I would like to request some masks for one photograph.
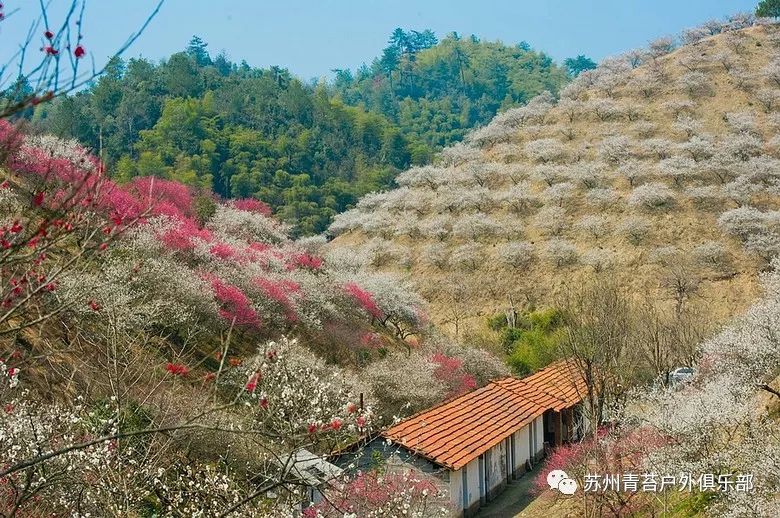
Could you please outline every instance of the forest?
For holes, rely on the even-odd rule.
[[[260,69],[231,61],[223,52],[211,57],[206,42],[194,36],[185,50],[157,64],[141,58],[111,60],[106,73],[85,90],[21,112],[36,132],[72,138],[97,154],[106,164],[113,178],[121,183],[140,176],[155,176],[178,181],[224,198],[255,197],[270,205],[278,218],[293,225],[293,235],[306,235],[325,231],[334,215],[354,206],[360,195],[393,187],[396,175],[409,166],[428,164],[437,150],[461,138],[469,129],[488,122],[499,110],[524,103],[543,91],[557,92],[568,80],[568,71],[524,42],[513,46],[450,34],[440,42],[430,30],[420,32],[395,29],[381,56],[356,71],[336,70],[334,80],[302,81],[280,66]],[[19,83],[5,95],[24,98],[32,87]]]

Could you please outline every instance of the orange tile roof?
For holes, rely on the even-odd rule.
[[[511,377],[496,380],[483,387],[415,415],[389,428],[382,435],[427,459],[454,470],[459,469],[531,422],[547,410],[558,410],[570,407],[581,400],[571,388],[579,385],[572,380],[571,364],[564,362],[558,362],[529,377],[522,379]]]
[[[556,411],[573,406],[581,401],[587,392],[587,387],[584,379],[574,361],[566,359],[556,362],[541,370],[521,380],[535,387],[541,391],[555,397],[565,404],[561,406],[550,407]]]

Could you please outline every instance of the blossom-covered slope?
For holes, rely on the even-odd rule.
[[[305,498],[299,482],[281,460],[299,449],[325,454],[365,434],[382,422],[469,389],[505,371],[501,362],[481,350],[463,350],[428,337],[425,303],[394,275],[364,272],[346,258],[322,259],[317,240],[294,242],[258,200],[222,200],[171,181],[143,176],[121,186],[108,179],[101,163],[78,145],[47,136],[30,136],[0,120],[0,450],[0,513],[113,515],[120,516],[219,514],[237,512],[246,516],[291,516]],[[427,494],[414,490],[381,505],[402,506],[426,501]],[[274,500],[259,497],[273,488],[280,496]],[[351,472],[338,480],[350,489]]]
[[[780,154],[777,133],[780,122],[780,31],[776,25],[744,16],[688,30],[679,39],[661,38],[647,46],[604,61],[596,70],[585,72],[561,92],[560,100],[543,94],[524,107],[508,110],[468,136],[466,142],[444,150],[435,166],[409,169],[398,178],[399,189],[365,196],[354,210],[340,215],[331,227],[334,253],[350,253],[379,270],[404,272],[431,304],[432,321],[441,325],[480,328],[486,315],[501,312],[506,307],[549,303],[559,291],[589,275],[604,272],[642,296],[675,304],[690,300],[704,301],[710,315],[716,320],[744,309],[758,294],[756,275],[779,250]]]

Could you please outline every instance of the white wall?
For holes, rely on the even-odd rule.
[[[488,477],[489,491],[495,488],[506,481],[507,466],[506,465],[506,445],[504,440],[489,450],[489,454],[488,458],[489,462],[485,467],[489,470]]]
[[[479,488],[480,481],[479,478],[479,459],[475,459],[459,470],[450,472],[449,475],[450,480],[449,484],[450,500],[452,504],[452,508],[457,511],[463,510],[463,473],[465,469],[467,480],[466,486],[467,498],[467,508],[475,504],[478,504],[480,499]]]
[[[466,469],[468,466],[456,471],[450,471],[449,476],[449,488],[448,488],[451,504],[453,510],[459,510],[463,509],[462,504],[463,495],[462,494],[462,479],[463,469]]]
[[[540,416],[534,420],[533,425],[536,430],[536,437],[534,455],[537,455],[543,451],[543,445],[544,441],[543,432],[543,416]]]
[[[515,436],[515,470],[524,468],[526,462],[530,457],[529,439],[528,436],[530,432],[530,423],[514,434]]]

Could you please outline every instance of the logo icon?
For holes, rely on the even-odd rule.
[[[576,491],[578,486],[576,481],[568,477],[568,475],[562,470],[552,470],[547,476],[547,482],[551,489],[555,489],[566,495],[573,495]]]

